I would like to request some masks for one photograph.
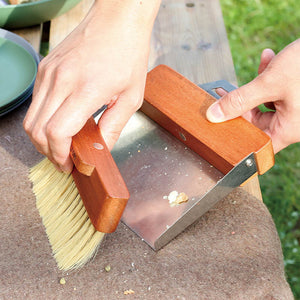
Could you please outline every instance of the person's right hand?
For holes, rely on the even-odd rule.
[[[276,57],[272,50],[268,49],[264,50],[261,57],[261,62],[258,70],[259,74],[253,81],[229,93],[224,93],[223,97],[218,101],[211,105],[207,112],[207,117],[210,122],[222,122],[242,115],[244,117],[258,127],[263,130],[271,137],[275,153],[291,144],[300,141],[300,38],[286,47]],[[263,104],[275,111],[261,112],[257,106]]]
[[[81,24],[40,63],[33,94],[32,102],[24,121],[24,128],[39,152],[47,156],[56,166],[60,170],[71,173],[73,164],[69,156],[72,137],[82,128],[91,115],[104,105],[109,106],[101,117],[99,123],[103,137],[109,149],[113,147],[127,121],[142,103],[147,70],[150,37],[154,20],[161,0],[142,1],[128,0],[95,0],[93,7]]]

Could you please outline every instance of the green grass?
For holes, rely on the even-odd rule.
[[[277,53],[287,45],[296,39],[300,37],[300,0],[220,0],[222,6],[223,14],[233,58],[239,85],[245,84],[254,78],[257,74],[257,69],[259,64],[261,51],[265,48],[271,48]],[[276,165],[266,174],[261,176],[260,180],[264,201],[271,213],[275,222],[281,240],[284,256],[285,268],[287,279],[290,284],[296,299],[300,299],[300,199],[300,143],[289,146],[276,155]]]

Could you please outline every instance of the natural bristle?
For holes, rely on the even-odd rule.
[[[54,165],[46,158],[30,170],[29,177],[33,184],[33,191],[36,197],[36,205],[43,222],[53,253],[55,259],[60,269],[65,270],[75,269],[80,267],[87,263],[95,255],[100,244],[105,234],[97,231],[92,224],[89,218],[75,184],[71,175],[61,173],[55,169]]]

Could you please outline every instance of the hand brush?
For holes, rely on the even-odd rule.
[[[93,118],[90,118],[80,132],[73,137],[70,155],[74,163],[72,174],[67,174],[57,171],[51,162],[46,158],[31,169],[29,177],[33,184],[33,190],[36,197],[36,205],[44,224],[54,257],[60,269],[67,270],[79,268],[93,258],[105,234],[115,231],[127,202],[129,195],[127,188],[119,171],[109,151]]]

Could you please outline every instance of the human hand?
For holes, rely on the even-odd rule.
[[[80,25],[40,63],[33,93],[32,103],[24,120],[24,128],[39,152],[43,153],[55,164],[57,168],[66,172],[71,172],[73,164],[69,156],[71,141],[72,137],[82,128],[90,116],[105,104],[109,107],[103,114],[98,124],[110,150],[118,138],[122,129],[130,117],[142,105],[146,75],[151,31],[160,1],[141,2],[130,0],[114,0],[100,1],[96,0],[90,12]]]
[[[300,83],[300,38],[286,47],[276,57],[272,50],[266,49],[262,52],[260,65],[258,71],[259,75],[251,82],[229,93],[221,92],[222,98],[218,101],[211,105],[207,112],[207,117],[210,122],[222,122],[242,115],[245,118],[256,126],[264,131],[271,137],[275,153],[291,144],[300,141],[300,117],[300,93],[299,89]],[[256,107],[262,103],[275,111],[262,112]]]

